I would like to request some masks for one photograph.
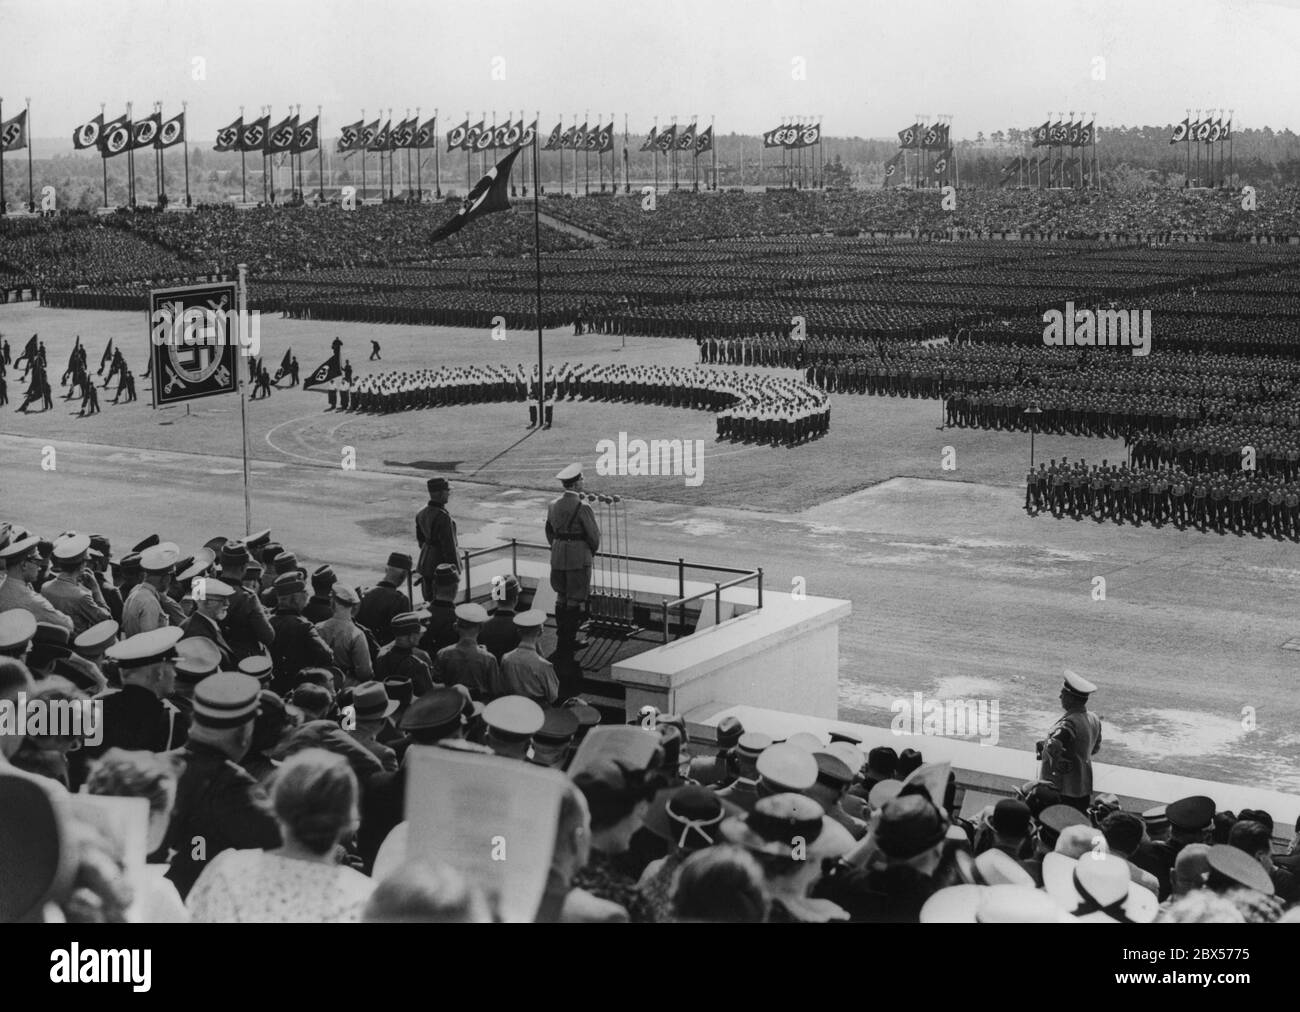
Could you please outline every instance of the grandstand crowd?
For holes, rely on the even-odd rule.
[[[1220,811],[1210,797],[1187,797],[1145,812],[1124,811],[1114,796],[1065,797],[1047,781],[1031,782],[981,811],[965,812],[953,772],[913,749],[863,748],[851,733],[769,735],[725,717],[707,739],[689,737],[682,717],[650,711],[611,715],[526,672],[540,670],[546,615],[527,608],[528,588],[512,577],[491,602],[455,605],[461,577],[449,563],[440,566],[422,608],[402,590],[414,563],[403,545],[375,562],[375,587],[346,587],[327,563],[308,573],[296,560],[289,531],[213,539],[188,555],[153,534],[119,557],[106,536],[68,532],[51,539],[7,523],[0,528],[0,706],[100,703],[99,734],[0,722],[0,795],[6,804],[5,871],[34,888],[5,891],[5,920],[236,922],[394,921],[457,923],[499,920],[517,898],[488,890],[451,854],[408,854],[408,785],[413,758],[430,749],[472,754],[506,772],[532,766],[566,773],[552,838],[509,841],[538,851],[550,867],[532,921],[633,922],[1261,922],[1298,919],[1300,852],[1278,853],[1272,816],[1263,810]],[[148,801],[148,874],[130,878],[111,837],[66,802],[70,792]],[[626,733],[582,759],[583,738],[626,716]],[[66,850],[58,863],[39,853],[38,841]]]

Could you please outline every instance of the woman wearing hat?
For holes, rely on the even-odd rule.
[[[720,800],[713,791],[693,785],[658,792],[648,808],[643,827],[668,844],[668,855],[648,863],[636,886],[644,901],[647,919],[656,922],[672,922],[672,897],[675,878],[683,862],[693,854],[720,842],[720,827],[725,819],[739,814],[741,810]]]
[[[274,850],[223,850],[204,868],[187,899],[192,921],[212,923],[249,922],[278,923],[358,922],[363,907],[374,887],[371,879],[338,862],[341,842],[352,834],[358,823],[358,783],[346,760],[322,749],[310,748],[289,757],[275,776],[272,800],[284,845]]]
[[[834,902],[810,895],[823,873],[823,861],[839,858],[853,849],[854,841],[849,832],[825,814],[820,804],[800,794],[782,793],[758,799],[750,813],[724,821],[719,832],[726,841],[740,845],[753,854],[763,869],[770,905],[767,921],[771,923],[820,923],[849,920],[849,914]]]

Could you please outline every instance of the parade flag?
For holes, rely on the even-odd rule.
[[[5,152],[23,149],[27,147],[27,110],[24,109],[11,119],[0,124],[0,152]]]
[[[417,119],[402,120],[393,130],[390,136],[390,145],[392,149],[403,149],[412,147],[414,142],[418,125]]]
[[[512,124],[508,121],[492,128],[492,139],[490,147],[502,147],[507,146],[507,137]]]
[[[657,127],[652,127],[642,144],[638,150],[642,152],[649,151],[655,147],[657,139]]]
[[[1032,134],[1033,138],[1032,143],[1032,147],[1036,147],[1048,145],[1050,136],[1050,121],[1034,129]]]
[[[676,124],[672,124],[659,134],[657,144],[660,152],[668,152],[674,148],[676,141]]]
[[[697,155],[712,150],[714,141],[713,126],[711,125],[698,135],[695,147],[695,151]]]
[[[819,141],[821,137],[821,129],[820,122],[816,124],[810,124],[802,128],[800,136],[800,146],[808,147],[816,145]],[[945,132],[946,138],[946,127]]]
[[[78,127],[73,135],[74,149],[80,150],[97,146],[103,133],[104,125],[102,112],[86,123]]]
[[[155,148],[165,149],[183,141],[185,137],[185,113],[183,112],[162,124],[155,141]]]
[[[613,137],[614,125],[612,120],[609,125],[599,130],[596,150],[601,153],[607,153],[614,151],[614,142]]]
[[[952,157],[952,148],[946,148],[936,161],[933,167],[932,174],[937,178],[941,178],[945,177]]]
[[[695,123],[691,123],[682,130],[677,139],[676,145],[679,150],[688,151],[692,150],[694,146],[696,133],[696,127]]]
[[[473,149],[477,152],[482,152],[486,151],[493,146],[496,134],[494,127],[485,125],[481,129],[474,139]]]
[[[431,242],[436,243],[457,232],[471,221],[486,214],[509,209],[511,205],[508,198],[509,175],[514,161],[522,149],[515,148],[476,183],[470,191],[456,215],[437,229],[431,237]]]
[[[135,121],[132,127],[132,135],[131,146],[132,150],[153,146],[160,132],[161,126],[161,112],[156,112],[141,120]]]
[[[336,357],[332,355],[307,377],[302,384],[303,389],[316,385],[328,382],[336,378],[342,374],[342,370]]]
[[[298,126],[293,140],[292,153],[297,154],[312,150],[316,150],[319,146],[319,115]]]
[[[265,155],[286,152],[292,149],[298,126],[298,117],[294,115],[285,118],[273,128],[269,130],[264,150]]]
[[[98,373],[102,375],[104,368],[112,361],[113,355],[113,341],[111,337],[102,355]],[[34,344],[29,343],[29,346],[34,350]],[[32,338],[34,343],[35,337]]]
[[[286,350],[279,366],[273,378],[272,382],[277,383],[289,370],[292,357],[292,353],[291,348]]]
[[[581,127],[575,130],[572,139],[572,145],[574,151],[587,149],[589,132],[587,123],[584,123]]]
[[[244,125],[241,130],[237,149],[246,152],[255,151],[262,151],[266,143],[269,130],[269,113],[250,123]]]
[[[1080,146],[1087,146],[1092,143],[1095,136],[1095,120],[1085,125],[1081,126],[1080,137]]]
[[[538,123],[537,118],[525,128],[522,127],[523,121],[521,117],[520,125],[523,131],[519,140],[520,146],[528,146],[535,143],[538,135]]]
[[[1078,147],[1083,145],[1082,136],[1083,126],[1082,122],[1077,123],[1071,122],[1068,132],[1068,142],[1070,147]]]
[[[551,132],[546,142],[541,150],[552,151],[561,147],[564,133],[562,129],[562,123],[558,123]]]
[[[904,129],[898,132],[900,147],[904,149],[913,149],[919,147],[919,139],[923,129],[921,123],[915,123]]]
[[[417,129],[414,145],[417,149],[427,149],[436,147],[436,117],[430,119]]]
[[[571,150],[574,146],[573,142],[576,129],[576,125],[564,131],[557,144],[558,149],[563,150]]]
[[[39,342],[37,334],[33,334],[26,344],[22,353],[13,361],[16,369],[17,362],[25,360],[33,361],[37,355]],[[110,338],[110,348],[112,343]]]
[[[901,149],[884,164],[884,183],[886,187],[894,185],[901,180],[905,171],[905,149]]]
[[[372,152],[388,150],[391,130],[391,121],[386,121],[381,129],[376,131],[367,145],[367,150]]]
[[[1210,137],[1207,139],[1212,143],[1222,140],[1223,130],[1222,120],[1214,120],[1211,125]]]
[[[1180,123],[1174,126],[1169,142],[1170,146],[1187,140],[1189,131],[1191,124],[1187,117]]]
[[[447,148],[448,152],[468,147],[466,144],[469,128],[468,119],[460,125],[448,131],[447,136]]]
[[[111,157],[126,151],[130,144],[131,132],[131,122],[124,114],[104,126],[99,142],[100,149],[105,157]]]
[[[1207,142],[1210,138],[1212,125],[1209,120],[1203,120],[1197,126],[1197,130],[1195,138],[1198,142]]]
[[[357,147],[358,150],[371,150],[371,147],[379,130],[380,124],[378,118],[375,121],[362,127],[358,138]]]
[[[763,146],[766,148],[778,148],[782,146],[781,138],[784,134],[785,126],[779,126],[763,134]]]
[[[484,129],[484,124],[482,120],[473,126],[468,128],[462,145],[463,149],[468,151],[477,149],[477,142]]]

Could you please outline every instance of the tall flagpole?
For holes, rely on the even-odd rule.
[[[438,109],[435,108],[433,123],[433,129],[435,160],[435,198],[441,198],[440,179],[440,156],[439,152],[440,142],[438,122]]]
[[[101,161],[103,180],[104,207],[108,208],[107,181],[107,155],[104,147],[102,143],[103,138],[101,133],[101,142],[98,146],[101,153]],[[101,103],[101,119],[101,132],[106,108],[106,103]],[[0,214],[3,214],[3,188],[0,186]]]
[[[128,205],[133,211],[136,205],[133,150],[134,149],[135,129],[133,114],[133,103],[128,101],[127,105],[128,115],[129,139],[127,147],[128,161]]]
[[[324,142],[322,106],[318,105],[318,110],[316,139],[318,155],[318,200],[323,203],[324,198],[323,191],[324,180],[323,167],[323,156]]]
[[[33,162],[32,150],[34,137],[31,125],[32,121],[30,111],[30,96],[26,100],[26,116],[25,125],[28,154],[29,198],[29,212],[34,213],[35,209],[33,179]]]
[[[541,430],[545,425],[545,383],[543,357],[542,283],[541,249],[540,244],[540,203],[536,185],[534,185],[533,201],[534,209],[535,260],[536,280],[536,314],[538,345],[538,385],[537,390],[538,404],[537,427]],[[535,181],[537,176],[538,164],[538,148],[536,135],[533,141],[532,155]]]
[[[5,199],[4,176],[4,144],[0,140],[0,216],[4,216],[7,211],[7,204]],[[2,98],[0,98],[0,123],[3,123]]]
[[[237,367],[235,371],[240,395],[243,468],[243,474],[246,535],[251,533],[251,506],[248,437],[246,418],[246,381],[241,378],[241,370]],[[237,303],[238,309],[237,317],[240,329],[240,348],[248,348],[247,336],[242,332],[248,321],[247,302],[247,265],[240,262],[237,266],[238,276]]]
[[[188,164],[188,129],[187,102],[182,101],[182,140],[184,160],[185,184],[185,202],[187,207],[191,206],[191,199]]]

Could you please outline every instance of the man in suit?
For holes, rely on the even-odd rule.
[[[546,538],[551,547],[551,586],[556,592],[557,649],[571,654],[586,644],[580,640],[579,633],[588,596],[594,556],[600,545],[600,530],[591,507],[582,499],[583,477],[580,464],[572,463],[556,476],[563,486],[565,492],[550,504],[545,527]]]
[[[417,542],[420,550],[417,565],[417,571],[421,580],[425,601],[431,601],[434,597],[435,575],[439,565],[449,564],[459,573],[459,556],[456,525],[446,508],[450,493],[449,482],[444,478],[430,478],[427,483],[429,503],[418,512],[415,523]]]
[[[221,631],[221,624],[227,617],[231,598],[235,592],[235,588],[217,578],[207,577],[196,581],[192,591],[195,607],[194,611],[181,627],[183,638],[201,637],[210,640],[220,653],[220,665],[222,670],[234,670],[239,660],[233,654]]]

